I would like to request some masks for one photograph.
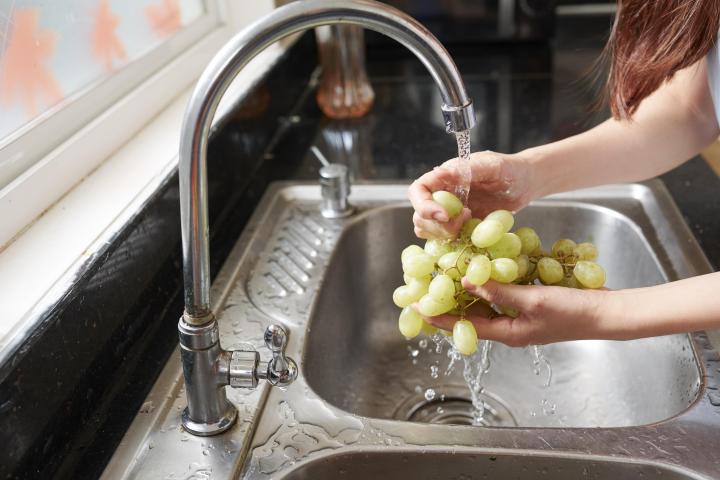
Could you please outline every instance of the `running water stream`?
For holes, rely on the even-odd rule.
[[[444,371],[445,377],[451,374],[459,360],[463,359],[463,378],[469,390],[473,410],[472,417],[474,426],[486,424],[484,420],[485,406],[482,395],[484,390],[483,380],[485,375],[489,372],[491,366],[490,355],[492,348],[493,342],[488,340],[481,340],[478,350],[472,356],[463,356],[455,348],[450,337],[437,333],[432,338],[435,345],[434,353],[438,354],[442,353],[444,343],[448,345],[447,357],[450,359]],[[470,165],[471,143],[470,138],[470,130],[455,133],[458,147],[458,159],[457,166],[461,180],[455,192],[461,200],[467,206],[472,176]],[[535,375],[540,376],[546,370],[546,376],[543,380],[543,388],[549,387],[552,379],[552,369],[540,346],[532,346],[533,368]],[[555,414],[555,405],[550,403],[546,398],[542,398],[540,404],[542,412],[547,415]],[[432,379],[437,379],[439,375],[439,367],[437,363],[431,366],[430,375]],[[428,402],[435,398],[435,391],[429,387],[425,392],[425,397]],[[428,340],[422,339],[419,344],[420,350],[426,350]]]
[[[470,165],[471,144],[470,135],[470,130],[455,133],[458,149],[458,168],[461,179],[461,183],[457,187],[455,193],[467,207],[468,198],[472,176]]]

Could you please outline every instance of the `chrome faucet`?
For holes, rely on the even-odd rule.
[[[267,379],[273,386],[288,386],[297,376],[297,367],[292,359],[285,357],[284,350],[288,340],[287,330],[272,324],[265,333],[265,341],[274,356],[267,364],[261,363],[257,351],[225,351],[220,347],[218,326],[210,305],[209,293],[210,289],[206,159],[209,133],[213,117],[222,96],[240,70],[262,50],[284,37],[316,27],[336,23],[358,25],[384,34],[398,41],[412,51],[428,69],[439,88],[443,101],[442,112],[448,133],[464,131],[473,127],[476,121],[473,107],[454,62],[439,41],[419,23],[399,10],[372,0],[305,0],[291,3],[275,10],[238,33],[219,51],[202,74],[194,90],[186,111],[182,127],[179,154],[179,171],[185,298],[185,310],[179,321],[181,356],[186,387],[187,406],[182,415],[183,427],[192,434],[207,436],[221,433],[233,425],[237,417],[237,409],[226,399],[225,386],[255,388],[260,379]]]

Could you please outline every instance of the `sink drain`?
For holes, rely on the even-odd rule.
[[[442,386],[434,386],[435,396],[432,400],[427,400],[421,392],[408,398],[399,406],[395,413],[394,418],[414,422],[451,425],[473,425],[473,407],[466,387]],[[481,425],[486,426],[517,426],[517,422],[509,409],[501,399],[489,392],[484,392],[481,396],[485,409]]]

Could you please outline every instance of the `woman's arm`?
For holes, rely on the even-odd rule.
[[[463,279],[463,284],[466,290],[495,304],[512,307],[521,312],[516,319],[505,316],[491,319],[479,315],[467,317],[475,326],[479,338],[494,340],[513,346],[522,346],[580,339],[595,339],[626,340],[685,332],[720,328],[720,272],[656,286],[615,291],[569,289],[562,287],[545,287],[505,284],[489,282],[481,287],[476,287]],[[429,318],[430,323],[444,329],[451,329],[458,317],[444,315]]]
[[[520,209],[533,199],[559,192],[609,183],[644,180],[669,170],[692,157],[717,138],[720,131],[715,113],[707,79],[705,60],[679,72],[676,76],[643,102],[632,120],[609,120],[586,132],[560,141],[511,154],[488,152],[476,152],[471,155],[472,182],[468,203],[470,211],[454,221],[449,221],[446,212],[431,199],[431,192],[441,189],[452,190],[461,180],[453,159],[417,179],[410,188],[409,197],[416,211],[413,218],[416,235],[422,238],[452,237],[456,234],[464,220],[469,216],[482,217],[493,210],[502,208],[512,210]]]
[[[535,198],[554,193],[609,183],[644,180],[668,171],[695,155],[717,138],[720,132],[708,84],[706,63],[704,59],[695,65],[679,72],[674,78],[645,100],[631,120],[619,120],[611,119],[584,133],[553,143],[529,149],[517,154],[531,165],[536,180],[532,182],[536,189],[532,194]]]

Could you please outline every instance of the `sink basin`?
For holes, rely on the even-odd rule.
[[[391,478],[412,478],[416,480],[461,479],[489,478],[521,480],[548,479],[558,480],[586,478],[597,480],[609,480],[646,477],[673,480],[686,480],[703,478],[691,473],[660,465],[599,458],[592,459],[568,456],[534,455],[522,455],[503,453],[486,453],[455,451],[414,451],[360,450],[333,454],[312,460],[296,467],[279,478],[286,480],[305,480],[341,477],[347,480],[356,480]]]
[[[462,364],[444,376],[448,360],[445,352],[435,353],[435,345],[427,340],[406,341],[397,330],[398,309],[391,301],[392,290],[403,282],[399,254],[406,245],[419,242],[412,233],[411,208],[405,203],[367,211],[344,230],[330,259],[323,287],[319,290],[306,341],[303,366],[307,383],[319,396],[342,410],[365,417],[458,424],[471,424],[470,394],[463,378]],[[537,365],[535,349],[510,348],[500,344],[491,345],[490,369],[484,378],[485,424],[512,427],[616,427],[651,424],[671,417],[687,409],[699,394],[700,372],[688,335],[676,335],[625,342],[603,341],[578,341],[544,346],[544,360]],[[643,191],[620,193],[611,191],[560,196],[534,203],[517,215],[516,226],[534,226],[545,243],[564,237],[594,242],[600,250],[599,262],[606,268],[609,289],[654,285],[680,276],[669,260],[674,254],[664,246],[664,217],[652,218],[653,212],[642,200]],[[439,369],[438,379],[431,378],[430,371],[433,366]],[[435,398],[426,399],[426,388],[434,389]]]

